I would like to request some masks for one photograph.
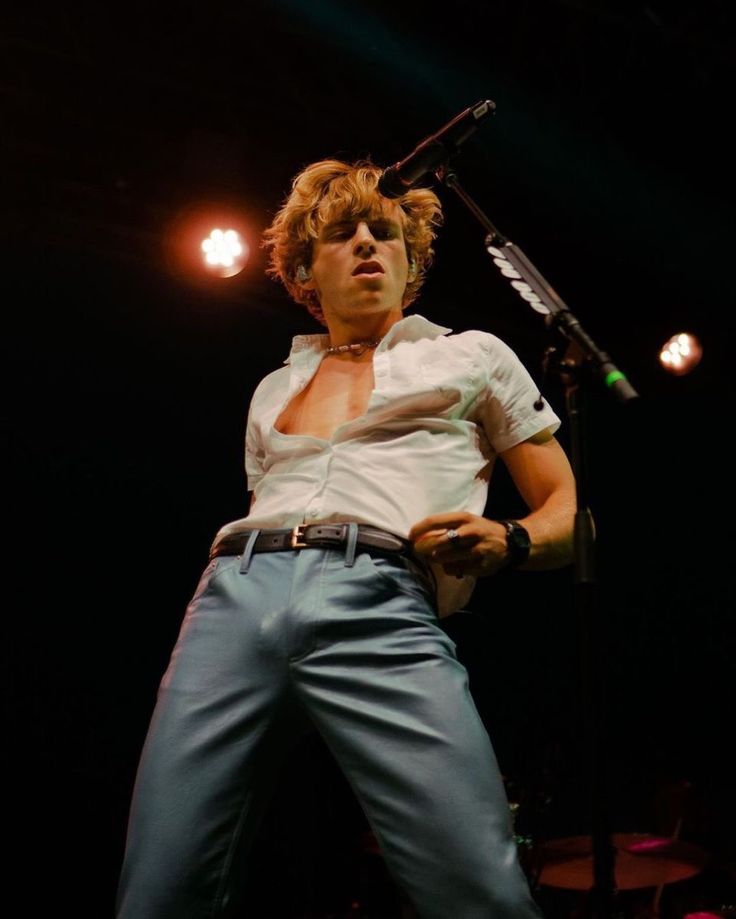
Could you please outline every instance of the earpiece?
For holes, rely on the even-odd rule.
[[[298,265],[296,272],[296,277],[299,282],[303,284],[311,278],[311,275],[307,268],[303,265]]]

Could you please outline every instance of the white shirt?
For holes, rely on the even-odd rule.
[[[491,473],[497,455],[548,427],[553,433],[561,422],[545,401],[541,410],[534,409],[540,393],[524,366],[509,347],[491,333],[470,331],[448,337],[449,330],[415,314],[398,321],[381,340],[373,355],[374,386],[365,414],[338,426],[329,440],[309,435],[285,435],[275,429],[275,422],[289,401],[310,383],[330,343],[328,334],[295,336],[287,365],[264,377],[253,395],[246,429],[245,462],[249,490],[255,491],[255,504],[250,514],[223,527],[214,539],[249,527],[284,528],[304,523],[356,521],[380,527],[406,538],[413,524],[432,514],[460,511],[483,515]],[[467,603],[476,579],[446,576],[440,566],[433,566],[438,584],[438,610],[443,616]]]

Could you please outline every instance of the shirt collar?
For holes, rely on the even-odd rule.
[[[383,350],[400,341],[407,341],[411,342],[426,338],[433,339],[450,333],[452,329],[435,324],[419,314],[414,314],[403,318],[393,325],[382,339],[377,349]],[[313,354],[326,350],[329,344],[329,334],[319,334],[298,335],[293,338],[291,351],[284,363],[289,364],[296,359],[307,357],[306,352]]]

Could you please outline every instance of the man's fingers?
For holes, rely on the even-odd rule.
[[[471,534],[463,536],[462,531],[455,528],[450,528],[446,530],[434,530],[424,536],[415,543],[414,548],[416,553],[440,562],[462,561],[469,558],[468,552],[475,544],[478,539]]]
[[[445,536],[446,531],[442,529],[428,531],[419,537],[414,539],[414,549],[416,553],[427,556],[432,555],[441,541]]]
[[[416,544],[431,541],[438,542],[446,536],[447,528],[435,528],[427,531],[418,536],[410,537]]]
[[[409,532],[409,540],[414,541],[424,538],[429,535],[443,535],[448,529],[457,528],[467,521],[469,515],[464,512],[433,515],[425,518],[414,525]]]

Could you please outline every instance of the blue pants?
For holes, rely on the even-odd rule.
[[[411,561],[359,553],[350,567],[342,550],[310,549],[254,555],[245,574],[239,557],[217,557],[206,569],[189,606],[159,694],[141,759],[132,802],[127,847],[118,896],[118,919],[207,919],[224,915],[237,894],[243,863],[271,794],[277,767],[305,725],[317,727],[350,783],[379,842],[389,871],[424,919],[540,919],[517,858],[508,805],[491,744],[469,693],[466,669],[457,660],[454,644],[439,625],[431,594]]]

